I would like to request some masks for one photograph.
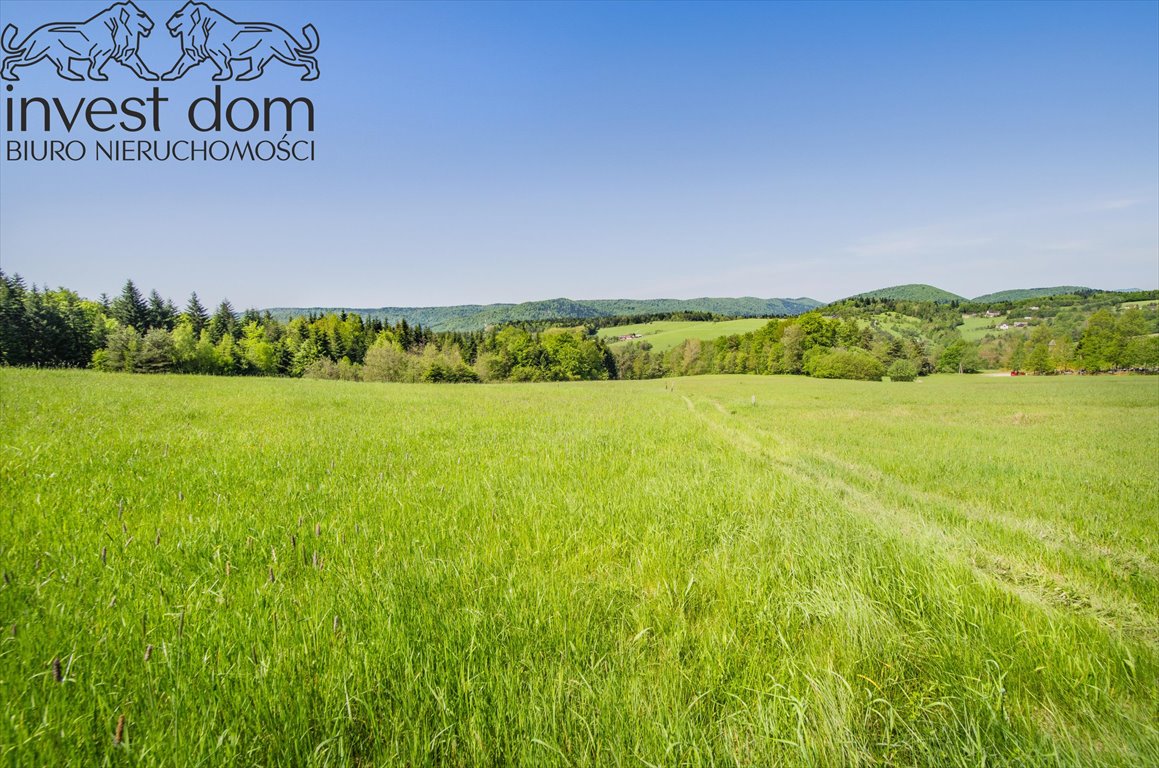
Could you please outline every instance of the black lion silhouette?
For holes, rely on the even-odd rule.
[[[167,28],[172,36],[181,39],[182,55],[172,68],[162,76],[163,81],[179,79],[191,68],[207,60],[211,61],[218,71],[211,78],[217,82],[234,78],[231,61],[249,59],[250,69],[236,76],[236,80],[254,80],[262,75],[266,64],[275,59],[292,66],[304,67],[306,71],[301,80],[316,80],[319,75],[318,62],[312,55],[318,48],[318,34],[313,25],[306,25],[301,31],[308,45],[302,46],[285,30],[276,24],[236,22],[207,4],[191,0],[169,18]]]
[[[84,22],[60,22],[43,25],[30,33],[20,45],[13,45],[18,30],[13,24],[7,25],[0,36],[0,46],[7,55],[0,64],[0,77],[6,80],[19,80],[15,68],[33,65],[46,58],[52,62],[62,78],[75,81],[86,80],[85,76],[71,70],[72,60],[89,61],[87,79],[101,81],[109,79],[102,71],[110,60],[118,61],[144,80],[157,80],[158,76],[141,61],[137,50],[140,37],[147,37],[154,26],[152,20],[132,2],[118,2]]]

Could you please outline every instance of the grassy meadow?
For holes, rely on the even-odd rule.
[[[411,385],[0,369],[0,753],[4,765],[1065,766],[1159,765],[1159,377],[936,377],[910,385],[767,376],[562,384]]]
[[[963,339],[973,342],[980,340],[988,335],[999,336],[1008,332],[996,327],[1008,321],[1003,317],[989,318],[982,316],[974,317],[963,317],[962,325],[958,326],[958,330]]]
[[[747,333],[763,327],[769,323],[768,318],[744,318],[724,321],[657,321],[639,324],[600,328],[597,334],[614,348],[618,344],[632,343],[627,341],[621,342],[615,340],[621,335],[638,334],[643,338],[630,341],[635,342],[647,341],[655,351],[662,352],[672,348],[689,339],[711,340],[723,336]]]

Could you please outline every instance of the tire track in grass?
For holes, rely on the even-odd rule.
[[[920,539],[956,561],[968,566],[981,577],[993,580],[1023,599],[1090,617],[1104,625],[1159,647],[1159,623],[1135,602],[1121,595],[1107,594],[1080,579],[1057,574],[1012,558],[1010,552],[998,552],[968,530],[967,526],[996,527],[1004,533],[1024,537],[1041,546],[1050,546],[1066,555],[1101,556],[1038,522],[1015,518],[931,492],[912,488],[870,466],[858,464],[814,448],[805,448],[779,435],[761,430],[760,439],[740,424],[722,422],[734,415],[718,401],[704,396],[698,398],[717,412],[719,418],[698,407],[693,399],[680,395],[693,415],[722,440],[756,458],[773,464],[797,481],[825,488],[849,503],[849,508],[882,529],[886,535]],[[1133,558],[1151,576],[1156,573],[1155,565],[1140,555]],[[923,508],[946,519],[942,521],[932,519]]]

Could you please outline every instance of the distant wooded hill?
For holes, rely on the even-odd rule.
[[[905,285],[893,286],[857,294],[854,298],[888,299],[898,301],[927,301],[941,303],[949,303],[954,301],[963,302],[969,301],[964,297],[933,286],[924,284],[907,284]]]
[[[731,317],[795,316],[821,306],[822,302],[809,298],[758,298],[754,297],[722,298],[705,297],[694,299],[627,299],[577,300],[561,298],[515,304],[465,305],[435,307],[402,307],[356,308],[330,307],[272,308],[268,311],[277,319],[284,321],[297,316],[337,313],[357,314],[368,320],[376,319],[395,324],[401,320],[437,331],[456,331],[479,330],[491,325],[542,320],[582,320],[591,318],[686,312],[704,312]]]
[[[1008,302],[1050,296],[1090,292],[1095,289],[1081,286],[1062,286],[1004,290],[970,299],[930,285],[922,284],[907,284],[883,288],[858,294],[851,298],[862,298],[885,299],[899,301],[929,301],[939,303],[959,302],[964,303],[989,303]]]
[[[977,297],[971,300],[975,303],[1007,302],[1058,295],[1062,295],[1091,292],[1091,288],[1079,286],[1057,286],[1048,287],[1008,290],[987,294]]]

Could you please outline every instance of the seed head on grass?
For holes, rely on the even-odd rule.
[[[126,718],[123,713],[118,719],[115,730],[114,739],[114,746],[119,746],[123,742]]]
[[[102,547],[100,557],[102,564],[107,564],[107,547]]]
[[[149,662],[153,651],[154,646],[151,644],[147,644],[144,654],[144,662]]]
[[[63,682],[63,678],[61,666],[61,662],[59,657],[55,657],[52,662],[53,679],[58,683]]]

